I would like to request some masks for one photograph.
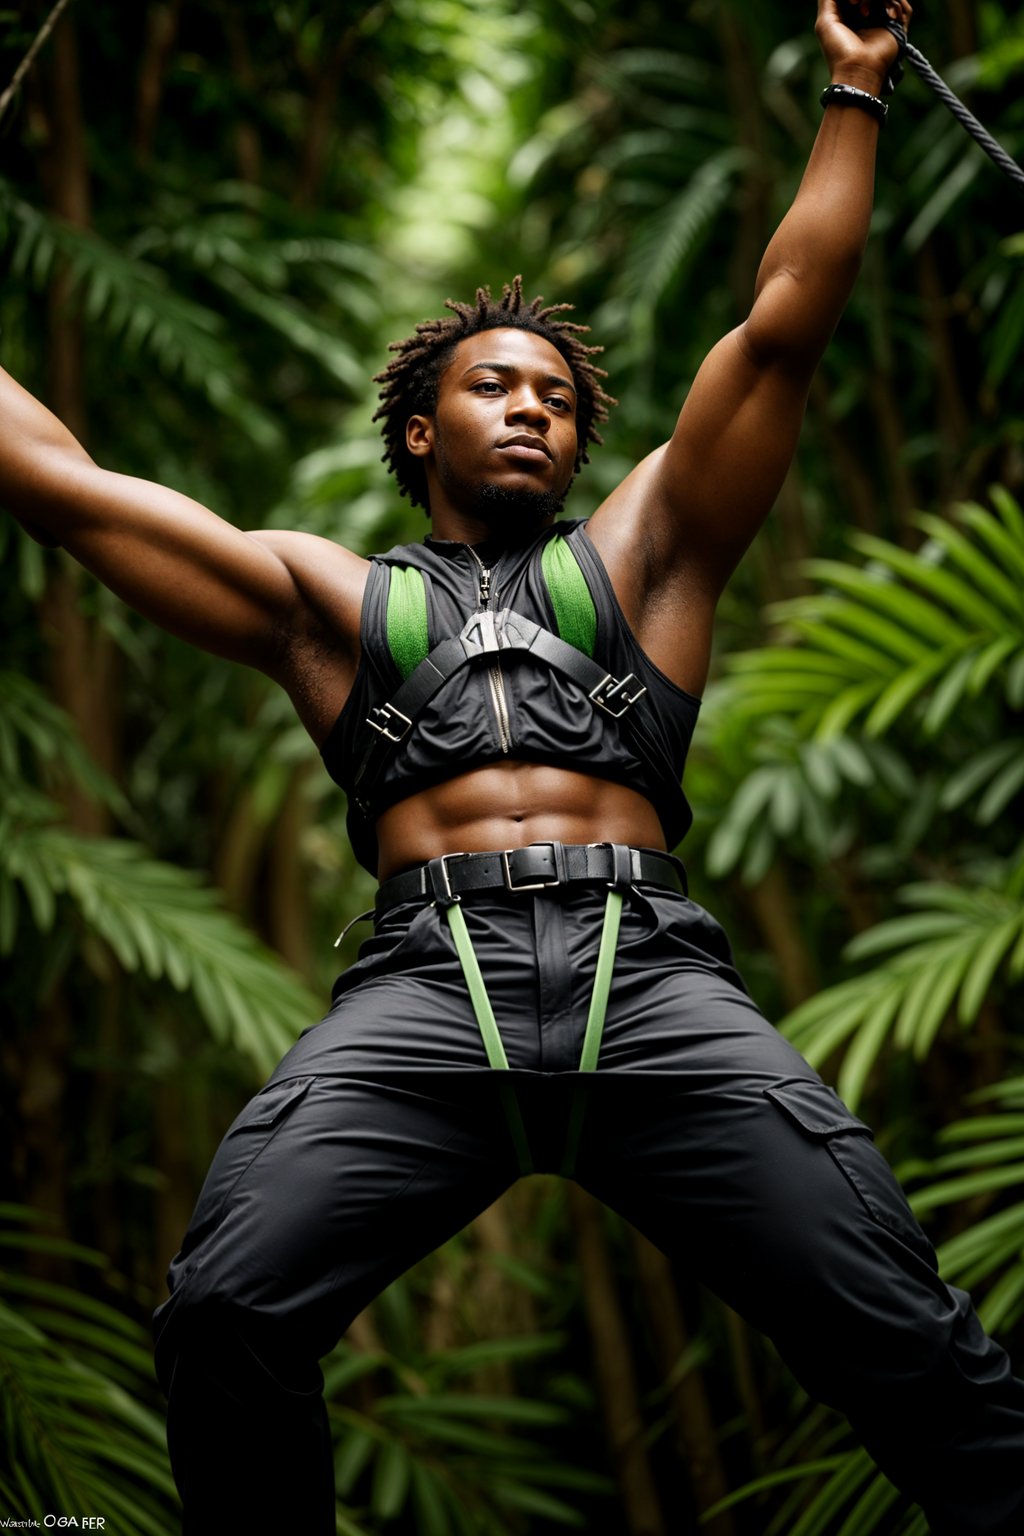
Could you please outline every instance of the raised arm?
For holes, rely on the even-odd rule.
[[[879,126],[863,109],[828,106],[797,196],[761,261],[750,316],[713,349],[698,372],[671,439],[641,464],[591,520],[590,530],[630,611],[645,631],[644,613],[682,594],[710,609],[774,503],[795,451],[812,376],[847,302],[858,272],[870,227]],[[878,94],[896,58],[898,44],[887,30],[877,29],[858,34],[842,23],[837,0],[819,0],[816,31],[834,81]],[[909,26],[912,7],[903,0],[889,6],[890,15]],[[656,637],[653,647],[662,665],[670,657]]]
[[[99,468],[67,427],[0,368],[0,501],[40,542],[62,546],[132,607],[173,633],[212,652],[276,673],[290,632],[301,606],[301,594],[286,560],[259,537],[242,532],[193,500],[165,487]]]

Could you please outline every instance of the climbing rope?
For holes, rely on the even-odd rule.
[[[907,59],[958,121],[1015,184],[1024,188],[1024,171],[970,111],[937,72],[923,53],[908,41],[906,30],[886,13],[884,0],[872,0],[871,12],[865,18],[855,7],[855,0],[846,0],[847,24],[855,30],[883,27],[890,31],[900,45],[900,57],[887,82],[883,94],[891,94],[903,77],[902,60]]]
[[[981,146],[991,158],[1017,185],[1024,187],[1024,171],[978,120],[939,75],[924,55],[912,45],[907,43],[906,56],[917,71],[967,131]]]

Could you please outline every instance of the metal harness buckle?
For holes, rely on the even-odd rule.
[[[411,727],[412,721],[389,702],[381,706],[375,707],[367,717],[366,723],[377,732],[393,743],[399,743]],[[396,722],[402,722],[400,727],[395,734],[390,727]]]
[[[514,882],[509,860],[511,855],[522,853],[528,849],[507,849],[502,852],[506,888],[511,892],[524,892],[551,888],[562,884],[555,841],[550,840],[528,845],[529,850],[535,847],[550,848],[555,869],[554,877],[529,884],[518,884]]]
[[[621,680],[617,680],[610,673],[590,692],[589,697],[593,703],[614,718],[620,718],[626,710],[647,692],[646,687],[640,683],[634,674],[631,673]],[[613,702],[621,703],[620,709],[611,707]],[[631,685],[635,685],[633,692],[628,692]]]
[[[462,897],[453,893],[448,868],[448,862],[453,859],[464,858],[463,852],[453,852],[429,861],[425,867],[427,884],[433,892],[434,903],[446,908],[461,903]],[[438,869],[442,878],[438,881]]]

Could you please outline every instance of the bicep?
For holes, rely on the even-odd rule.
[[[48,502],[62,510],[46,523],[55,529],[67,551],[130,606],[174,634],[209,651],[265,669],[272,669],[296,601],[295,585],[286,566],[274,552],[195,501],[166,487],[101,469],[84,455],[70,454],[52,459],[37,490],[39,510],[44,513]]]

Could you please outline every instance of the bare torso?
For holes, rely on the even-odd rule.
[[[377,823],[381,879],[445,853],[509,849],[549,839],[572,844],[614,842],[665,849],[661,824],[650,802],[626,786],[554,766],[514,761],[482,767],[402,800],[383,813]]]

